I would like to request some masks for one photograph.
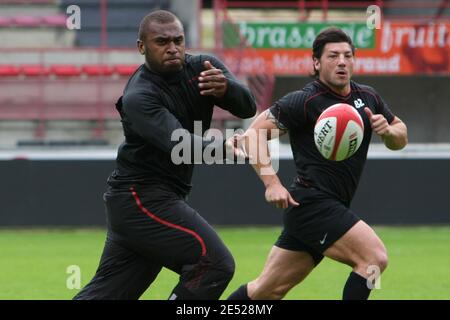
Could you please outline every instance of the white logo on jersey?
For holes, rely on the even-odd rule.
[[[355,107],[359,109],[360,108],[366,105],[364,103],[359,97],[358,99],[354,100],[354,103]]]

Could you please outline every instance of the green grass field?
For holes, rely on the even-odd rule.
[[[69,275],[66,271],[69,265],[78,265],[81,269],[81,283],[83,287],[94,274],[103,246],[106,231],[100,230],[44,230],[22,229],[20,230],[0,230],[0,299],[71,299],[79,290],[66,288],[66,281]],[[375,227],[376,231],[386,244],[389,253],[390,263],[381,280],[381,289],[373,291],[371,299],[450,299],[450,227]],[[218,228],[219,233],[234,255],[237,264],[235,276],[222,297],[225,297],[241,284],[255,278],[261,270],[267,255],[279,232],[280,228]],[[324,260],[306,280],[290,292],[285,299],[340,299],[343,285],[350,271],[348,267],[328,259]],[[166,299],[177,280],[177,275],[164,269],[151,288],[143,295],[142,299]]]

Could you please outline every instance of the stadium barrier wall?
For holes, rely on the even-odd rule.
[[[101,159],[95,160],[78,159],[66,160],[0,160],[0,172],[2,179],[0,186],[1,203],[0,210],[0,227],[45,226],[106,226],[102,195],[106,188],[106,179],[115,166],[113,159]],[[450,224],[450,208],[448,202],[450,191],[450,158],[426,158],[373,158],[368,161],[352,206],[359,216],[370,224],[399,225],[436,224]],[[263,186],[249,165],[198,165],[194,174],[194,186],[188,200],[193,207],[213,225],[282,225],[282,212],[265,202]],[[281,159],[279,175],[285,185],[290,184],[295,173],[293,159]]]

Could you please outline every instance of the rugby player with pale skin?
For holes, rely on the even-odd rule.
[[[235,154],[240,157],[249,157],[256,172],[264,184],[266,201],[273,204],[278,208],[286,209],[290,206],[301,208],[302,202],[296,200],[282,184],[273,169],[267,152],[257,152],[268,148],[267,141],[286,133],[269,109],[258,116],[244,135],[231,137],[227,143],[228,147],[234,148]],[[245,291],[245,285],[234,292],[230,299],[282,299],[289,290],[301,282],[314,268],[317,264],[309,253],[305,251],[286,250],[275,245],[270,252],[262,272],[256,279],[248,283]],[[360,282],[369,276],[367,271],[369,266],[377,266],[381,272],[386,268],[388,261],[387,251],[383,243],[370,226],[360,219],[346,232],[322,253],[322,255],[352,267],[352,272],[362,277]],[[350,80],[353,72],[354,60],[354,48],[347,42],[329,42],[324,45],[321,57],[313,57],[313,65],[319,81],[334,93],[342,97],[348,96],[351,92]],[[397,150],[404,148],[407,143],[407,126],[395,115],[390,124],[382,114],[374,114],[367,106],[363,109],[367,115],[372,131],[379,135],[388,149]],[[253,134],[263,129],[267,130],[267,135]],[[367,292],[367,297],[354,294],[355,299],[363,299],[369,297]],[[352,291],[350,281],[347,281],[348,292]],[[258,148],[249,147],[257,144]],[[344,288],[344,300],[346,295]]]

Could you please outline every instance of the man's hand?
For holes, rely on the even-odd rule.
[[[249,158],[249,156],[247,152],[246,153],[245,142],[245,135],[235,134],[233,136],[226,140],[225,144],[227,156],[232,154],[233,158],[233,159],[242,160]]]
[[[366,107],[364,110],[368,116],[371,126],[372,130],[377,134],[381,136],[389,136],[391,132],[390,131],[390,126],[386,119],[383,115],[379,114],[373,114],[370,109]]]
[[[222,70],[214,67],[209,61],[205,61],[204,64],[206,70],[200,73],[200,75],[198,79],[199,81],[200,94],[206,96],[213,96],[218,98],[222,98],[224,96],[227,89],[227,78],[223,74]]]
[[[399,118],[395,117],[394,118],[390,125],[384,116],[379,114],[373,114],[370,109],[366,107],[365,109],[364,109],[369,118],[371,125],[373,131],[380,135],[386,147],[392,150],[399,150],[403,148],[407,145],[408,141],[407,134],[407,127]]]
[[[279,183],[269,185],[266,189],[265,196],[267,202],[274,204],[278,208],[286,209],[289,205],[297,206],[300,204],[294,200],[286,188],[285,188]]]

